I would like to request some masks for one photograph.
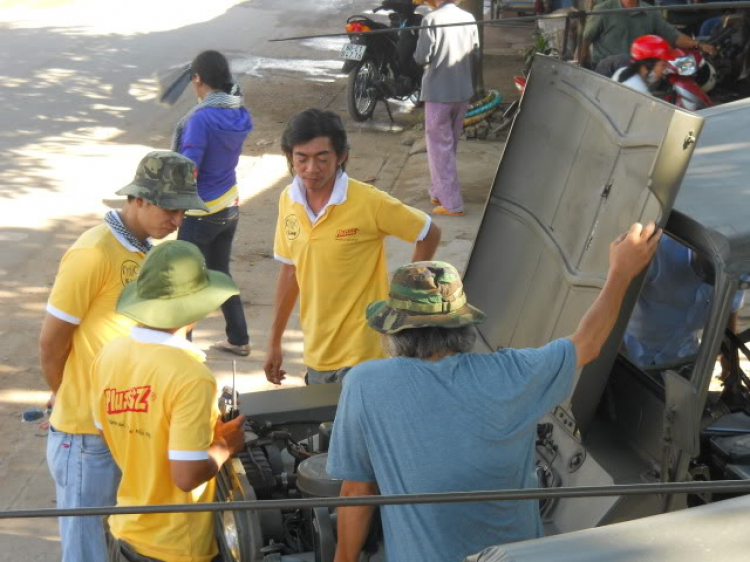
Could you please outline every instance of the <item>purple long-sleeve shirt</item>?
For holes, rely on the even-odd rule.
[[[179,152],[194,161],[198,168],[198,192],[203,201],[210,201],[219,197],[237,183],[235,171],[244,141],[253,128],[250,113],[244,108],[220,108],[208,107],[195,111],[186,124],[181,137]]]

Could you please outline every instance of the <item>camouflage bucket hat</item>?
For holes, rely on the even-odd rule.
[[[161,329],[181,328],[199,320],[222,305],[231,296],[239,294],[237,286],[229,276],[223,273],[207,269],[203,255],[198,247],[186,241],[168,241],[157,246],[149,252],[137,279],[129,283],[123,290],[116,306],[117,312],[149,327]]]
[[[445,262],[426,261],[413,263],[401,267],[393,274],[388,300],[371,303],[367,308],[366,315],[368,325],[380,333],[393,334],[405,329],[429,327],[457,328],[468,324],[484,322],[486,316],[482,311],[468,304],[460,276],[453,266]]]
[[[145,156],[139,164],[133,182],[117,191],[117,195],[139,197],[161,208],[169,210],[200,210],[208,212],[208,208],[198,194],[197,189],[197,170],[195,164],[188,158],[178,153],[169,151],[152,151]]]

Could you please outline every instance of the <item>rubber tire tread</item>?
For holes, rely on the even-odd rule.
[[[347,97],[347,105],[350,116],[357,122],[363,122],[371,118],[374,112],[378,99],[373,103],[369,110],[365,113],[361,113],[356,106],[355,95],[355,83],[357,75],[362,66],[367,62],[375,64],[372,59],[366,57],[356,65],[349,74],[348,78],[346,95]]]

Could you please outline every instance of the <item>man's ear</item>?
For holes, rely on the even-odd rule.
[[[344,165],[348,160],[349,154],[348,150],[346,150],[342,152],[343,153],[339,156],[338,165],[339,167],[343,167]]]
[[[288,169],[291,176],[295,177],[295,172],[294,170],[292,153],[287,153],[285,154],[287,161]]]

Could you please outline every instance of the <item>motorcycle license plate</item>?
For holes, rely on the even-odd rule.
[[[353,43],[349,43],[342,48],[341,54],[342,58],[349,60],[353,60],[360,61],[364,56],[366,48],[366,45],[355,44]]]

